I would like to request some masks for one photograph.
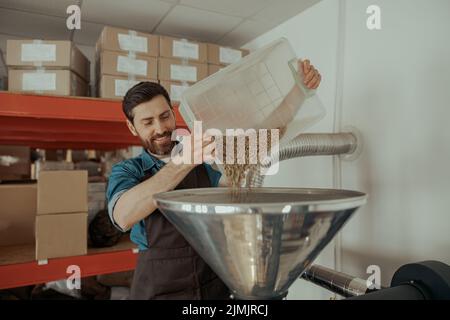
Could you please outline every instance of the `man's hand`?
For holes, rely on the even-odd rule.
[[[182,146],[182,151],[172,155],[171,162],[177,165],[182,165],[186,166],[191,169],[192,169],[198,165],[205,162],[209,164],[213,162],[215,158],[215,148],[214,137],[208,134],[204,133],[202,136],[193,134],[184,137],[183,141],[181,142]]]
[[[309,60],[307,59],[303,61],[302,60],[298,60],[298,69],[301,76],[303,72],[304,80],[304,84],[307,88],[312,89],[317,89],[320,83],[322,78],[320,74],[316,68],[312,65],[311,65]]]

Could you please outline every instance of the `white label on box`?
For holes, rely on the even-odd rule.
[[[220,63],[229,64],[235,63],[235,62],[239,61],[242,57],[242,52],[239,50],[237,50],[229,48],[220,47],[219,56]]]
[[[121,97],[125,96],[126,93],[130,88],[140,82],[138,81],[133,80],[115,79],[115,96]]]
[[[56,61],[56,44],[48,44],[31,43],[27,44],[21,44],[21,61],[25,62],[44,61]]]
[[[180,101],[180,100],[182,93],[190,86],[182,85],[177,85],[171,84],[170,87],[170,96],[172,100]]]
[[[142,52],[147,53],[148,51],[148,44],[147,39],[148,38],[139,36],[126,34],[118,34],[118,39],[119,45],[121,49],[127,51]]]
[[[56,73],[41,73],[33,72],[31,73],[24,73],[22,77],[22,90],[31,91],[52,91],[56,90]]]
[[[172,64],[170,67],[170,76],[171,80],[196,82],[197,80],[197,68],[194,66],[190,66],[178,65]]]
[[[186,41],[180,41],[174,40],[173,43],[172,53],[174,57],[193,59],[199,59],[199,45],[194,43],[190,43]]]
[[[126,73],[130,74],[146,76],[147,74],[147,61],[143,60],[134,59],[126,56],[118,56],[117,67],[117,71]]]

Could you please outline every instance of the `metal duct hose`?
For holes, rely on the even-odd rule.
[[[360,296],[376,290],[368,289],[366,280],[355,277],[318,265],[313,265],[305,271],[300,277],[304,279],[331,291],[344,297],[349,297]]]
[[[345,154],[351,154],[356,150],[357,144],[357,137],[352,133],[340,133],[334,134],[320,133],[318,134],[301,134],[294,139],[287,145],[281,148],[277,154],[273,155],[270,159],[263,161],[256,171],[249,178],[247,185],[251,187],[260,187],[263,185],[265,175],[261,174],[262,168],[266,169],[271,167],[276,160],[281,161],[294,158],[306,156],[334,155]]]
[[[301,276],[301,278],[340,295],[351,300],[428,300],[446,300],[450,299],[450,266],[442,262],[436,261],[421,261],[423,262],[412,263],[401,266],[395,273],[391,281],[390,287],[377,289],[371,289],[367,287],[366,280],[355,277],[318,265],[313,265],[306,270]]]

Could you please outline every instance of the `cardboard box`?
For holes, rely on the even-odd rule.
[[[185,59],[192,61],[203,63],[207,63],[207,47],[206,43],[202,43],[194,41],[184,39],[180,39],[166,36],[160,36],[160,52],[159,57]]]
[[[130,56],[125,53],[121,53],[112,51],[105,51],[98,52],[97,61],[97,80],[100,76],[104,75],[125,76],[132,75],[139,77],[151,79],[157,79],[158,73],[157,58],[141,55]]]
[[[189,86],[189,84],[185,83],[178,82],[164,81],[160,81],[160,83],[168,92],[172,103],[179,104],[180,102],[181,95]]]
[[[0,180],[4,181],[19,180],[26,180],[31,178],[31,173],[30,148],[23,146],[0,146]]]
[[[37,192],[37,187],[35,183],[31,184],[8,184],[0,185],[0,246],[6,246],[28,244],[34,243],[35,234],[34,233],[34,226],[36,214]]]
[[[23,69],[10,69],[8,73],[9,75],[9,91],[28,92],[72,96],[87,96],[88,84],[74,73],[68,70],[48,70],[42,71]]]
[[[225,66],[237,62],[243,57],[249,54],[249,50],[237,49],[217,45],[213,44],[207,44],[208,58],[208,63]]]
[[[130,88],[136,84],[142,81],[158,82],[154,79],[141,78],[139,77],[132,80],[127,78],[129,77],[121,76],[101,75],[100,82],[98,88],[98,96],[103,98],[114,99],[122,99],[123,97]]]
[[[220,65],[208,64],[208,76],[209,76],[219,71],[225,67],[225,66]]]
[[[107,26],[105,26],[96,44],[96,50],[101,51],[105,50],[122,52],[123,53],[134,52],[138,54],[155,57],[159,57],[159,36],[146,33],[138,32],[131,30],[123,29]]]
[[[11,67],[22,69],[26,67],[32,68],[41,67],[48,69],[66,69],[71,70],[87,82],[90,80],[90,62],[72,42],[68,41],[52,41],[30,40],[7,40],[7,51],[6,64]]]
[[[57,214],[36,216],[35,244],[36,254],[36,260],[70,256],[87,255],[87,213]]]
[[[193,83],[197,82],[207,77],[208,73],[207,64],[195,63],[196,62],[183,63],[183,61],[176,59],[159,58],[159,80],[164,81],[175,81]]]
[[[88,212],[87,197],[87,188],[88,178],[87,171],[75,170],[71,171],[41,171],[38,180],[37,207],[37,215],[70,213],[77,212]]]

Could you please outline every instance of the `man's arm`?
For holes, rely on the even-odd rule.
[[[212,150],[212,155],[205,155],[203,151],[205,147],[212,143],[212,137],[205,134],[200,142],[201,148],[197,148],[194,140],[199,138],[192,135],[191,138],[190,150],[186,150],[190,155],[191,163],[185,163],[181,160],[183,156],[180,154],[177,155],[152,177],[128,190],[120,196],[115,205],[112,213],[113,221],[123,230],[129,230],[135,224],[144,219],[149,215],[154,212],[157,207],[154,201],[153,196],[158,193],[172,190],[186,177],[188,173],[198,165],[193,160],[203,158],[206,162],[214,153],[214,147]]]
[[[191,164],[179,164],[169,161],[162,169],[149,179],[135,186],[122,194],[115,204],[113,212],[113,219],[121,229],[125,231],[130,229],[133,225],[142,220],[155,211],[157,207],[154,202],[153,195],[162,192],[173,190],[186,176],[195,166]]]

